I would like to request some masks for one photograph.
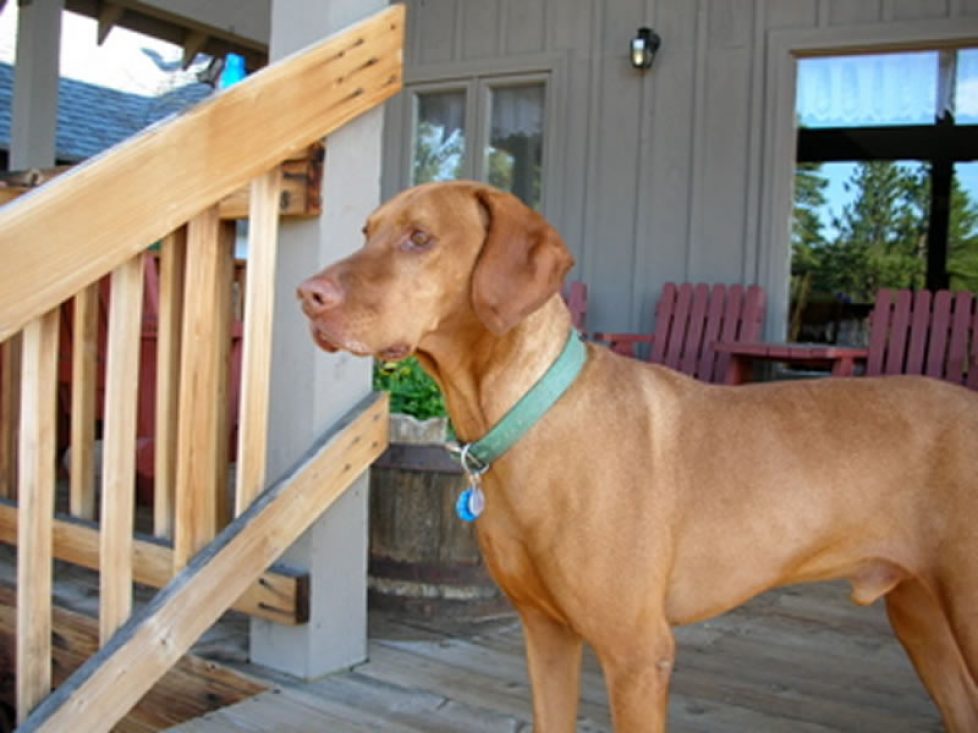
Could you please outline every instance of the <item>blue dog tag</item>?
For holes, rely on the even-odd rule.
[[[484,495],[481,489],[478,485],[473,485],[463,491],[459,496],[456,503],[456,513],[461,520],[467,522],[473,522],[480,516],[484,509],[485,503]]]

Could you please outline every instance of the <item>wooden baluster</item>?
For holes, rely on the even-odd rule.
[[[154,535],[161,537],[173,538],[174,506],[174,488],[176,481],[176,463],[181,347],[181,330],[183,314],[184,282],[186,262],[186,228],[181,228],[163,239],[161,247],[160,270],[160,298],[158,324],[154,467]]]
[[[143,292],[143,255],[139,254],[120,266],[112,274],[109,320],[102,482],[100,563],[100,638],[103,646],[130,614],[132,599],[132,566],[136,429]]]
[[[98,338],[99,286],[96,282],[75,295],[73,303],[71,411],[70,438],[71,443],[70,476],[70,511],[72,515],[88,519],[95,519],[95,467],[94,456],[96,409]]]
[[[52,535],[56,472],[56,414],[59,307],[24,326],[22,346],[21,399],[19,446],[19,505],[18,509],[16,682],[18,722],[22,722],[36,705],[49,694],[51,687],[51,606],[53,554]]]
[[[279,193],[281,185],[280,169],[276,169],[253,181],[251,191],[247,279],[245,288],[243,369],[241,383],[241,405],[238,441],[235,507],[235,516],[240,515],[259,493],[265,481],[267,424],[272,338],[272,325],[278,225]]]
[[[219,325],[227,315],[222,308],[226,301],[226,288],[220,283],[231,257],[231,243],[223,236],[217,208],[212,206],[189,222],[187,237],[187,260],[181,357],[175,497],[174,570],[182,569],[189,559],[215,536],[218,516],[217,490],[226,491],[226,486],[217,486],[219,455],[218,440],[222,419],[219,412],[227,410],[227,400],[218,402],[227,362],[220,360],[226,349],[219,341],[226,328]]]
[[[231,368],[232,322],[234,314],[233,293],[235,265],[236,222],[221,220],[218,230],[219,245],[218,252],[216,291],[217,298],[212,315],[216,322],[214,336],[216,342],[218,370],[215,397],[218,406],[214,464],[215,473],[214,478],[216,531],[229,524],[232,517],[232,502],[229,492],[231,423],[230,386]]]
[[[0,345],[0,497],[15,499],[17,494],[17,452],[19,425],[20,384],[22,335],[18,332]]]

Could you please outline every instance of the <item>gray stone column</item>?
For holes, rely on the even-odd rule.
[[[330,355],[315,349],[295,296],[296,286],[306,277],[361,246],[363,220],[380,202],[382,111],[379,107],[341,129],[326,141],[323,214],[318,220],[284,222],[280,234],[272,376],[268,477],[275,478],[288,468],[314,440],[370,390],[370,361],[344,354]],[[307,679],[360,662],[366,655],[367,481],[365,475],[287,552],[283,560],[311,573],[311,620],[302,627],[288,627],[254,619],[251,628],[251,656],[254,661]],[[276,60],[387,6],[382,0],[272,0],[270,57]]]
[[[11,135],[10,170],[20,170],[35,167],[51,167],[55,162],[55,140],[57,113],[61,23],[64,0],[22,0],[19,4]]]

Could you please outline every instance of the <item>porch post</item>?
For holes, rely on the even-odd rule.
[[[268,477],[274,479],[302,454],[311,442],[370,390],[370,360],[319,351],[313,344],[295,295],[296,287],[306,277],[361,246],[364,217],[380,202],[382,110],[378,108],[342,128],[327,139],[323,189],[323,214],[315,221],[282,221],[277,272],[270,415]],[[366,657],[367,479],[364,475],[286,554],[283,561],[307,570],[311,577],[310,622],[300,627],[287,627],[260,620],[251,620],[251,657],[255,662],[307,679],[360,662]],[[272,0],[270,54],[273,61],[385,7],[385,0]]]
[[[19,5],[11,133],[10,170],[20,170],[35,167],[51,167],[55,162],[55,140],[57,113],[61,25],[61,15],[64,8],[64,0],[33,0]]]

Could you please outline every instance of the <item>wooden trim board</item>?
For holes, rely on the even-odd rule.
[[[293,218],[316,218],[322,211],[322,197],[321,190],[323,173],[324,147],[320,142],[310,147],[304,156],[285,161],[277,168],[281,173],[280,191],[276,203],[278,216]],[[250,216],[251,183],[237,189],[218,203],[220,219],[246,219]]]

